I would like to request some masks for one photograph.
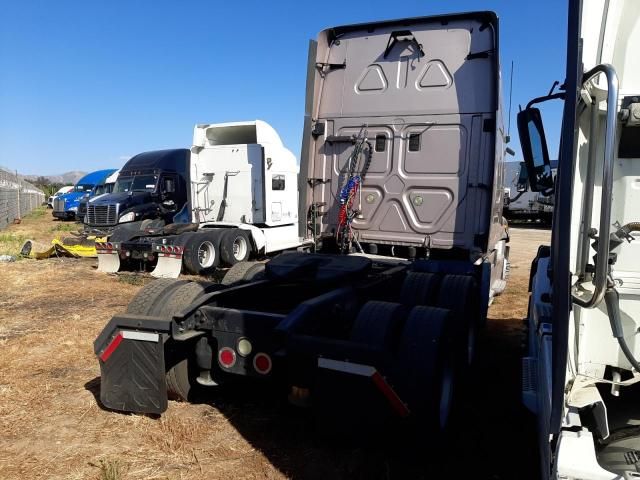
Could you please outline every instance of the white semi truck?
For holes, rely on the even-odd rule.
[[[156,277],[177,278],[183,268],[190,274],[208,274],[219,266],[229,267],[237,263],[266,256],[283,250],[300,247],[303,243],[298,234],[298,168],[295,156],[283,145],[276,131],[264,121],[257,121],[196,125],[185,177],[188,181],[186,204],[173,207],[181,211],[182,222],[168,224],[149,221],[135,225],[134,234],[126,222],[115,229],[107,242],[99,242],[96,246],[100,271],[115,272],[123,268],[149,270]],[[162,205],[166,208],[170,208],[166,200]]]
[[[523,397],[525,405],[537,415],[542,478],[574,480],[632,480],[640,477],[640,175],[640,65],[636,49],[640,43],[640,2],[633,0],[570,0],[569,4],[566,77],[563,92],[534,99],[518,116],[518,126],[532,190],[549,193],[555,192],[555,208],[550,246],[541,246],[532,265],[528,319],[528,353],[523,362]],[[557,177],[553,179],[540,110],[535,106],[556,98],[565,100]]]
[[[502,219],[504,142],[501,112],[497,17],[489,11],[341,26],[322,31],[310,47],[300,177],[299,237],[310,240],[313,252],[285,252],[267,262],[262,278],[230,285],[159,279],[144,287],[124,312],[113,316],[93,344],[101,369],[101,403],[115,410],[161,414],[168,406],[168,397],[186,400],[224,388],[232,389],[242,381],[273,385],[296,406],[312,405],[323,424],[365,433],[386,425],[409,424],[420,433],[419,441],[441,443],[449,424],[450,413],[474,359],[477,330],[484,325],[489,299],[504,288],[507,233]],[[267,206],[266,215],[284,216],[285,208]],[[210,208],[207,200],[196,208]],[[275,170],[273,177],[289,171]]]

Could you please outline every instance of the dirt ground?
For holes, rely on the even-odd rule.
[[[26,260],[0,264],[0,479],[202,479],[439,478],[426,473],[432,463],[465,477],[494,479],[535,478],[537,464],[533,421],[520,404],[520,361],[529,267],[539,244],[549,242],[549,231],[513,228],[511,248],[512,269],[507,291],[490,307],[487,330],[481,344],[481,358],[458,414],[452,441],[442,453],[408,458],[402,453],[318,439],[307,414],[299,414],[275,399],[223,396],[204,404],[171,403],[161,419],[103,411],[96,400],[99,390],[99,368],[91,344],[113,313],[121,312],[146,280],[139,277],[104,275],[95,270],[95,260],[62,259]],[[0,233],[0,253],[15,253],[24,237],[44,242],[72,228],[53,220],[49,211],[39,211]]]

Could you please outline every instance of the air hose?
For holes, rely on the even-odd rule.
[[[640,232],[640,222],[629,222],[623,226],[619,226],[619,224],[615,225],[615,226],[619,227],[617,231],[613,234],[621,240],[633,241],[633,237],[629,234],[632,232]]]
[[[617,340],[623,353],[629,362],[638,373],[640,373],[640,365],[633,355],[625,339],[624,339],[620,312],[619,303],[619,293],[613,288],[608,288],[604,297],[609,318],[613,335]]]
[[[614,338],[616,338],[623,353],[626,358],[636,371],[640,374],[640,364],[633,355],[623,335],[624,334],[622,326],[619,304],[619,294],[611,284],[606,290],[604,298],[611,327]],[[610,245],[611,251],[626,240],[630,242],[635,238],[629,234],[632,232],[640,232],[640,222],[630,222],[622,226],[615,225],[619,227],[617,231],[611,235]]]

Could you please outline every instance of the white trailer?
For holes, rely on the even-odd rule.
[[[152,221],[143,224],[138,234],[121,241],[118,232],[114,232],[109,242],[98,243],[99,271],[115,272],[125,265],[135,268],[152,269],[152,275],[165,278],[176,278],[184,267],[188,274],[208,274],[218,266],[229,267],[252,258],[259,259],[280,251],[300,247],[303,243],[298,233],[298,191],[297,180],[298,168],[295,156],[283,144],[275,130],[264,121],[256,121],[195,125],[189,162],[189,200],[186,206],[189,221],[157,227]]]

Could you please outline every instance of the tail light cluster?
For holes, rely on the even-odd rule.
[[[242,357],[249,357],[253,349],[251,342],[247,338],[242,338],[237,342],[236,349],[225,347],[221,348],[218,352],[218,361],[221,367],[229,370],[235,366],[239,356]],[[273,367],[271,356],[263,352],[258,352],[253,356],[252,365],[255,372],[262,375],[266,375],[270,373]]]
[[[181,255],[183,252],[184,248],[181,246],[170,245],[166,245],[162,244],[163,245],[159,245],[155,246],[155,250],[161,253],[171,255],[171,254],[176,255]]]

